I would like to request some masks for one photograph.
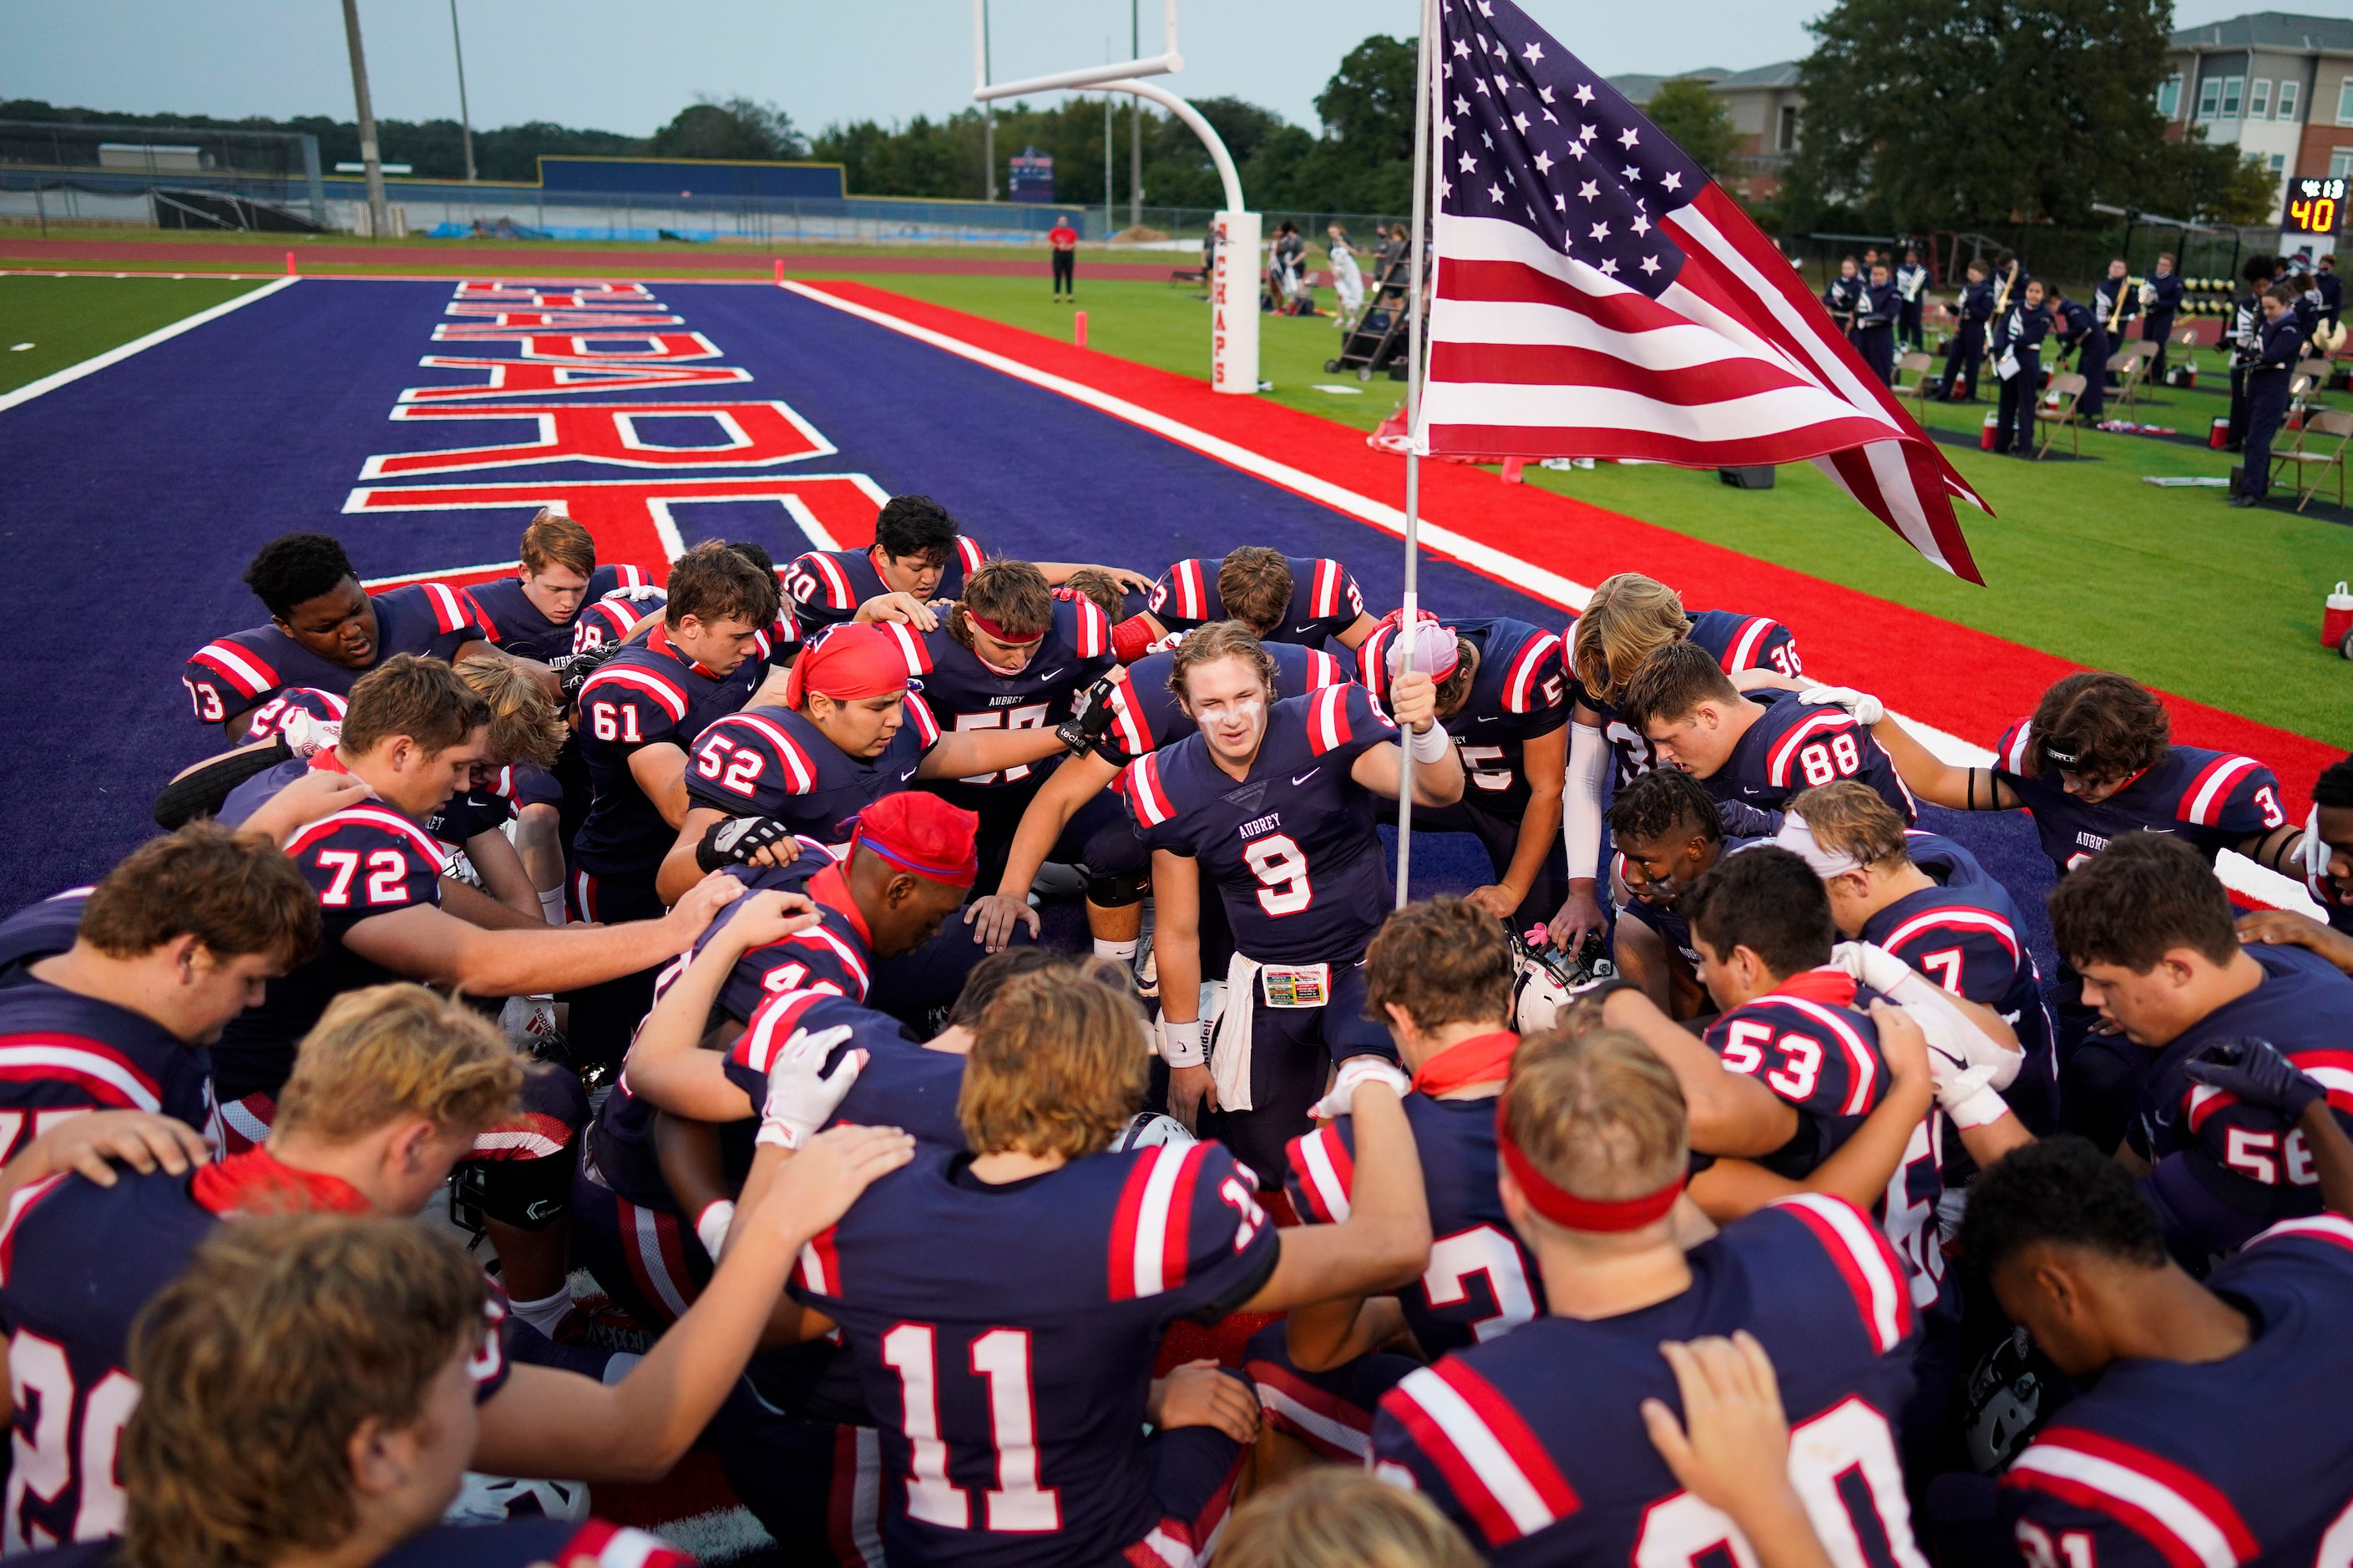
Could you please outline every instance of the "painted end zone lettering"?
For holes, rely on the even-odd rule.
[[[374,455],[365,461],[362,479],[458,472],[558,461],[577,461],[638,468],[762,468],[834,453],[834,446],[782,401],[598,404],[524,404],[448,406],[434,403],[398,405],[391,412],[392,420],[533,420],[539,427],[536,440],[515,444]],[[716,421],[725,437],[720,445],[673,447],[655,444],[662,420],[691,416]]]
[[[741,367],[625,363],[610,365],[549,363],[508,359],[428,355],[419,361],[422,368],[488,372],[487,383],[408,387],[400,394],[401,404],[440,403],[554,395],[586,392],[624,392],[649,388],[749,383],[752,373]]]
[[[718,358],[723,352],[701,332],[596,331],[566,334],[520,329],[479,331],[441,324],[436,326],[433,342],[456,342],[476,351],[486,345],[514,342],[523,358],[535,360],[653,363],[674,363]],[[630,348],[616,347],[621,344],[642,345]]]
[[[601,560],[672,560],[686,548],[675,509],[703,503],[765,501],[782,506],[812,548],[831,550],[871,542],[876,517],[889,494],[864,473],[742,478],[550,481],[354,488],[342,509],[345,515],[500,509],[516,514],[499,524],[500,537],[512,537],[541,507],[558,506],[592,532]],[[475,581],[507,574],[502,568],[467,569],[419,574],[440,580]]]

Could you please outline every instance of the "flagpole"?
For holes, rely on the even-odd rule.
[[[1400,624],[1397,635],[1404,661],[1401,674],[1413,670],[1415,633],[1418,617],[1419,411],[1423,374],[1423,321],[1422,300],[1424,239],[1430,186],[1429,150],[1434,77],[1433,58],[1438,26],[1438,0],[1422,0],[1417,69],[1413,188],[1409,250],[1408,428],[1405,515],[1405,559]],[[1398,799],[1396,906],[1402,909],[1409,900],[1412,796],[1414,763],[1410,734],[1401,736]]]

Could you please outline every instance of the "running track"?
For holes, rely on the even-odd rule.
[[[515,426],[388,423],[401,388],[447,379],[416,366],[452,293],[446,281],[307,279],[0,415],[0,537],[19,605],[72,607],[50,621],[21,611],[0,635],[0,660],[14,673],[14,730],[0,829],[26,848],[0,867],[0,908],[94,876],[146,833],[145,803],[170,773],[207,751],[214,735],[191,721],[176,673],[190,650],[259,616],[236,575],[259,543],[291,529],[337,531],[371,578],[427,573],[509,559],[530,507],[345,517],[343,508],[369,456],[520,438]],[[658,297],[754,378],[725,395],[783,399],[839,449],[797,467],[867,475],[885,491],[935,493],[992,549],[1044,558],[1109,560],[1153,572],[1168,560],[1263,542],[1348,562],[1377,610],[1402,591],[1400,552],[1379,523],[1402,500],[1402,460],[1370,451],[1356,432],[1282,407],[1212,395],[1202,384],[853,283],[774,288],[663,283]],[[1441,612],[1558,622],[1564,588],[1637,567],[1680,585],[1690,603],[1771,612],[1794,628],[1812,674],[1871,684],[1896,708],[1984,744],[2070,666],[2049,656],[1541,490],[1501,486],[1489,471],[1429,465],[1424,516],[1485,571],[1428,557],[1420,591]],[[2334,752],[2316,742],[2176,700],[2179,738],[2263,756],[2300,798]],[[1971,843],[2037,915],[2048,878],[2021,817],[1935,815],[1936,826]],[[759,537],[781,558],[806,547],[789,516],[771,502],[682,508],[685,537]],[[628,470],[558,462],[466,477],[488,481],[609,479]],[[1435,846],[1423,868],[1458,886],[1471,862]],[[1976,672],[1966,688],[1933,679],[1938,668]],[[965,347],[953,353],[910,332],[939,334]]]

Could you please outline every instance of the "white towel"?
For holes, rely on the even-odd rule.
[[[1228,1111],[1247,1111],[1255,1108],[1250,1088],[1253,1026],[1260,964],[1236,951],[1230,961],[1226,979],[1225,1005],[1217,1017],[1211,1037],[1209,1062],[1219,1106]]]

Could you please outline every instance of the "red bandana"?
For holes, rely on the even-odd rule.
[[[322,771],[350,775],[350,769],[339,760],[334,747],[326,747],[315,752],[309,760],[311,771]]]
[[[1657,1192],[1622,1200],[1591,1200],[1569,1193],[1546,1178],[1514,1142],[1509,1131],[1507,1100],[1499,1100],[1496,1111],[1498,1149],[1504,1163],[1536,1213],[1567,1229],[1594,1233],[1619,1233],[1638,1229],[1660,1220],[1670,1211],[1686,1182],[1687,1169]]]
[[[1835,966],[1826,965],[1791,975],[1776,986],[1766,995],[1782,995],[1842,1008],[1853,1008],[1857,986],[1852,977]]]
[[[265,1147],[227,1157],[218,1163],[198,1169],[190,1190],[197,1204],[218,1216],[233,1213],[373,1212],[374,1205],[352,1184],[333,1175],[295,1169],[279,1161]]]
[[[1041,642],[1047,634],[1044,628],[1027,636],[1017,636],[1007,631],[998,624],[966,607],[965,613],[970,625],[999,643],[1015,647],[1027,647]]]
[[[1430,1057],[1413,1073],[1411,1089],[1434,1098],[1475,1084],[1503,1082],[1520,1038],[1515,1033],[1506,1030],[1465,1038]]]
[[[842,914],[849,920],[860,938],[871,944],[871,939],[866,921],[849,886],[841,866],[838,863],[820,871],[809,880],[806,888],[812,900]]]
[[[807,693],[816,693],[840,702],[888,695],[907,689],[910,680],[906,662],[891,633],[875,624],[851,623],[835,628],[798,656],[788,675],[785,696],[786,707],[804,710]]]

